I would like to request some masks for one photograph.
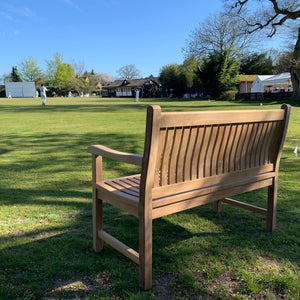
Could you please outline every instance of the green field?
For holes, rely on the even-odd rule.
[[[300,107],[293,106],[288,132],[281,159],[277,216],[277,230],[273,233],[266,232],[265,217],[224,204],[221,214],[215,214],[211,204],[155,220],[153,224],[153,289],[147,292],[140,291],[138,287],[138,266],[106,244],[102,253],[96,255],[92,248],[91,158],[86,149],[90,144],[101,144],[123,151],[142,154],[145,127],[146,107],[150,104],[160,104],[163,111],[247,109],[280,108],[281,103],[274,103],[239,102],[142,99],[137,104],[134,99],[76,98],[48,98],[46,107],[42,107],[40,99],[0,99],[0,299],[299,299],[300,283],[299,269],[300,259],[300,157],[295,157],[293,150],[298,142],[300,156]],[[105,226],[107,230],[136,249],[138,242],[137,220],[106,204]],[[104,160],[105,178],[127,175],[138,171],[137,167]],[[266,189],[241,195],[238,199],[259,206],[265,206]]]

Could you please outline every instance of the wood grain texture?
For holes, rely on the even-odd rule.
[[[221,202],[232,205],[266,216],[267,231],[275,231],[277,198],[279,161],[288,125],[291,106],[283,105],[281,109],[271,110],[188,112],[173,112],[163,113],[158,105],[148,107],[147,113],[144,151],[143,155],[123,153],[100,145],[89,146],[88,152],[92,153],[93,220],[93,236],[94,250],[98,252],[102,250],[103,240],[139,265],[139,283],[141,288],[146,290],[152,288],[152,220],[157,218],[205,204],[214,202],[214,212],[221,212]],[[139,252],[135,251],[103,230],[103,215],[102,202],[109,203],[139,219]],[[119,178],[115,178],[103,181],[102,166],[102,156],[121,161],[141,166],[141,174]],[[257,189],[268,187],[266,209],[238,201],[230,197]]]

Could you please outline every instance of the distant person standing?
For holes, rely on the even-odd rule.
[[[41,84],[40,92],[41,96],[42,106],[44,106],[46,102],[46,91],[47,91],[49,90],[45,87],[43,86],[45,85]]]

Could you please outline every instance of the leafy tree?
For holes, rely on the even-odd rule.
[[[69,64],[63,62],[63,56],[57,52],[54,56],[54,60],[46,60],[47,66],[48,66],[47,71],[49,80],[51,85],[52,85],[60,90],[62,90],[75,75],[75,72],[73,67]]]
[[[42,71],[38,66],[36,61],[33,57],[29,57],[27,58],[26,58],[19,64],[20,72],[24,81],[35,82],[39,81],[43,76],[43,72]]]
[[[234,89],[238,81],[237,77],[239,65],[239,60],[236,59],[230,56],[229,51],[225,51],[224,54],[218,51],[213,51],[215,52],[210,53],[208,57],[204,58],[203,64],[199,68],[198,66],[197,74],[204,85],[208,87],[213,89],[213,96],[217,97],[226,91]]]
[[[75,78],[71,78],[66,85],[66,90],[73,92],[71,93],[76,93],[79,95],[82,93],[80,92],[87,93],[89,92],[89,86],[88,82],[87,82],[81,78],[77,78],[73,77]]]
[[[247,54],[245,55],[241,58],[239,72],[242,74],[252,75],[250,74],[257,75],[272,75],[273,73],[273,62],[270,56],[265,52],[265,53],[258,54],[260,53]]]
[[[248,33],[254,33],[260,30],[268,30],[267,36],[271,37],[275,35],[279,26],[288,25],[291,23],[295,23],[300,17],[300,5],[299,0],[224,0],[226,4],[227,10],[231,15],[240,17],[240,21],[247,29]],[[300,102],[300,29],[298,29],[298,35],[296,44],[294,49],[290,71],[293,85],[294,97]]]
[[[134,66],[136,65],[131,64],[129,65],[127,65],[120,68],[117,72],[119,75],[121,79],[135,79],[139,77],[140,77],[140,71]]]
[[[172,65],[167,65],[163,67],[160,73],[159,78],[161,83],[169,88],[173,89],[173,95],[176,96],[180,96],[184,93],[185,87],[185,78],[183,70],[181,66],[177,64],[170,64]]]
[[[185,83],[187,88],[190,88],[194,86],[198,86],[200,83],[199,79],[196,73],[195,73],[197,69],[201,63],[199,60],[192,56],[186,58],[182,66],[182,70],[185,77]]]
[[[61,63],[63,64],[59,65],[57,71],[55,81],[56,86],[60,89],[61,89],[66,85],[67,85],[70,80],[75,77],[75,73],[73,67],[69,64],[65,63]]]
[[[58,68],[63,62],[63,57],[60,53],[56,52],[54,55],[54,58],[51,60],[46,60],[47,68],[47,74],[51,85],[55,85],[56,83],[56,75]]]
[[[12,69],[12,71],[10,75],[10,80],[13,82],[22,82],[21,76],[19,74],[18,70],[16,66],[13,66]]]

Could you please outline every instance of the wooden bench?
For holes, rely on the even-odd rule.
[[[152,220],[164,216],[208,203],[214,202],[214,210],[219,213],[222,201],[266,216],[267,230],[272,232],[275,227],[279,162],[289,119],[290,105],[283,105],[282,109],[266,110],[244,110],[222,111],[192,112],[168,112],[162,113],[160,106],[148,106],[145,138],[144,155],[130,154],[116,151],[100,145],[89,146],[88,150],[92,155],[93,207],[93,247],[96,252],[100,252],[104,241],[128,257],[139,265],[140,273],[140,287],[146,290],[152,287]],[[103,230],[102,204],[103,200],[131,214],[139,219],[139,252],[135,251]],[[124,162],[141,166],[141,174],[102,181],[102,156]],[[258,189],[268,186],[268,192],[266,209],[233,200],[228,197]]]

